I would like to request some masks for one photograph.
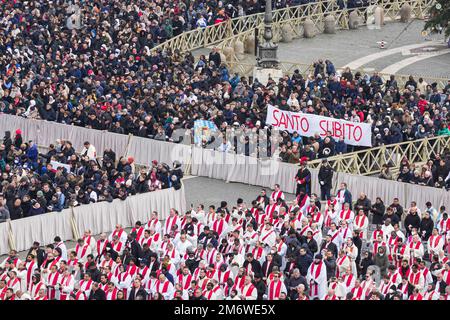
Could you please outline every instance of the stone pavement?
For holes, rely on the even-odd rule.
[[[332,60],[336,67],[342,67],[360,58],[377,53],[383,54],[390,49],[398,48],[409,45],[418,44],[423,48],[434,47],[438,50],[448,50],[445,54],[419,61],[400,69],[397,74],[413,74],[431,77],[445,78],[450,77],[450,52],[445,44],[443,35],[431,35],[426,38],[421,35],[424,21],[420,20],[415,20],[408,24],[397,22],[387,22],[380,30],[372,29],[363,26],[356,30],[342,30],[333,35],[327,34],[320,34],[311,39],[300,38],[288,43],[279,43],[278,57],[280,61],[284,61],[309,64],[320,58]],[[410,52],[406,51],[396,54],[388,55],[366,63],[362,67],[371,70],[381,71],[389,66],[411,57]],[[210,49],[206,48],[194,51],[194,55],[209,54]],[[255,57],[247,55],[244,63],[255,63]],[[386,49],[380,49],[377,43],[382,40],[387,41]]]
[[[240,183],[227,183],[221,180],[212,179],[204,177],[189,176],[183,179],[184,187],[185,185],[186,205],[188,209],[192,203],[196,208],[198,204],[204,204],[206,209],[211,205],[220,206],[220,202],[224,200],[228,202],[228,205],[231,209],[236,203],[238,198],[242,198],[248,206],[251,206],[251,201],[255,199],[259,194],[262,188],[258,186],[253,186]],[[68,249],[74,248],[76,244],[74,241],[66,241],[65,243]],[[292,194],[285,193],[287,200],[291,201],[295,196]],[[19,252],[20,259],[25,259],[27,251]],[[4,255],[0,257],[0,263],[7,257]],[[132,228],[128,228],[124,230],[129,233]],[[84,230],[79,230],[80,234],[84,232]],[[94,238],[99,239],[98,234]],[[149,212],[151,212],[151,208],[149,208]]]

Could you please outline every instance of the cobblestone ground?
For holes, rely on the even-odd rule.
[[[382,40],[387,42],[385,51],[392,49],[414,44],[421,44],[425,47],[434,46],[440,42],[439,49],[445,51],[444,35],[431,35],[426,38],[421,35],[424,21],[420,20],[415,20],[409,24],[397,22],[388,22],[379,30],[361,27],[357,30],[342,30],[333,35],[325,34],[320,34],[311,39],[300,38],[288,43],[279,43],[278,57],[280,61],[285,61],[308,64],[320,58],[332,60],[336,67],[341,67],[358,59],[376,53],[384,52],[377,43]],[[445,54],[425,59],[404,67],[396,73],[400,74],[413,74],[434,77],[445,78],[450,77],[450,50]],[[362,67],[369,70],[374,69],[380,71],[389,66],[411,57],[408,52],[404,52],[383,57],[369,62]],[[195,50],[194,55],[208,54],[210,49]],[[245,63],[255,63],[255,56],[246,56]]]

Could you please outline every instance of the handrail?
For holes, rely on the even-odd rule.
[[[385,145],[364,150],[345,154],[328,157],[327,160],[336,171],[353,174],[364,175],[373,175],[379,173],[383,165],[388,165],[392,174],[398,172],[403,157],[407,158],[409,163],[420,164],[426,163],[432,157],[450,147],[450,136],[443,135],[434,137],[404,142],[396,144]],[[322,159],[308,161],[308,166],[312,168],[319,168]]]
[[[379,0],[364,7],[339,9],[338,0],[330,0],[328,1],[311,3],[275,10],[273,12],[273,22],[275,26],[284,21],[300,21],[307,17],[311,18],[316,25],[321,22],[326,15],[333,14],[337,15],[336,20],[338,25],[342,28],[348,28],[348,23],[347,19],[350,12],[355,10],[366,13],[375,6],[379,6],[385,10],[385,17],[394,20],[397,16],[401,7],[405,4],[409,4],[412,9],[412,14],[417,18],[423,18],[425,9],[435,0]],[[200,48],[210,46],[216,44],[225,39],[244,33],[253,32],[254,29],[262,26],[264,18],[264,13],[258,13],[227,20],[219,24],[196,29],[183,33],[164,42],[152,48],[151,51],[161,50],[165,49],[178,50],[182,52],[191,51]]]

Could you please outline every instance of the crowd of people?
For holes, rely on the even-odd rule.
[[[120,223],[109,235],[102,233],[97,241],[87,229],[72,250],[67,248],[57,235],[52,243],[43,248],[36,241],[23,262],[13,249],[0,265],[0,299],[7,300],[278,300],[450,300],[450,262],[448,257],[450,246],[450,221],[444,205],[437,210],[429,202],[422,212],[413,201],[410,208],[403,208],[396,199],[386,209],[379,198],[373,206],[362,192],[355,202],[345,183],[341,183],[340,188],[324,203],[302,187],[294,200],[288,201],[278,184],[271,193],[264,189],[249,205],[241,199],[231,206],[225,201],[207,208],[202,204],[185,212],[172,209],[164,221],[157,212],[152,212],[149,221],[138,221],[128,234]]]
[[[382,168],[378,178],[389,180],[394,180],[407,183],[416,184],[420,186],[426,186],[449,190],[450,188],[450,153],[448,149],[444,149],[442,153],[438,153],[428,160],[426,164],[420,165],[411,162],[405,157],[401,161],[398,174],[394,175],[391,171],[389,165],[385,164]]]
[[[17,128],[14,138],[8,130],[0,146],[0,222],[32,216],[54,211],[61,211],[66,208],[86,204],[105,201],[111,202],[115,199],[125,200],[128,196],[172,187],[178,190],[181,186],[181,179],[183,175],[180,162],[174,162],[173,169],[164,163],[153,161],[149,167],[135,168],[133,157],[117,157],[114,151],[110,149],[106,149],[101,160],[94,146],[86,140],[81,150],[76,151],[71,142],[59,139],[55,143],[50,145],[46,153],[40,153],[36,144],[32,141],[24,141],[21,130]]]
[[[113,132],[171,141],[175,129],[192,129],[196,120],[212,120],[221,131],[240,127],[249,138],[265,126],[267,104],[274,105],[282,109],[340,118],[351,121],[372,123],[373,132],[373,147],[450,133],[448,126],[450,100],[449,96],[450,82],[443,90],[433,83],[411,77],[404,87],[399,87],[394,75],[386,82],[376,72],[370,75],[348,70],[339,73],[330,60],[315,61],[313,73],[304,76],[297,70],[291,75],[286,75],[277,82],[260,83],[229,71],[222,60],[217,48],[196,62],[192,54],[168,50],[150,51],[158,36],[167,39],[150,27],[154,24],[162,25],[151,17],[161,10],[161,17],[180,17],[190,11],[170,8],[185,5],[177,2],[163,2],[161,9],[154,9],[151,1],[141,1],[96,3],[84,2],[69,5],[62,1],[56,1],[61,6],[51,6],[45,1],[32,2],[3,2],[0,23],[0,65],[3,75],[0,81],[0,112],[36,119],[40,119]],[[329,136],[304,137],[283,132],[276,142],[260,148],[257,139],[248,138],[244,141],[251,146],[238,151],[247,155],[268,156],[275,154],[274,148],[280,144],[279,159],[296,164],[300,158],[307,157],[310,161],[358,149],[345,144],[343,139],[335,140]],[[64,27],[63,19],[77,8],[83,12],[83,27],[77,30]],[[207,2],[211,8],[225,5]],[[202,1],[194,1],[189,6],[201,5]]]

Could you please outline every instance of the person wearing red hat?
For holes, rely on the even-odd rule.
[[[23,140],[22,136],[22,132],[21,129],[17,129],[15,132],[14,145],[18,150],[22,144]]]
[[[307,162],[307,158],[303,156],[300,160],[300,168],[297,173],[295,177],[296,181],[297,181],[296,196],[298,196],[301,192],[306,193],[309,197],[311,194],[311,175],[310,171],[306,168]]]

